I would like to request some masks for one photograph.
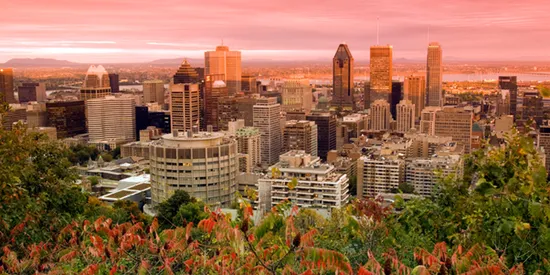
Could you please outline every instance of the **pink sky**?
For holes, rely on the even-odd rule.
[[[53,58],[92,63],[151,61],[155,59],[184,57],[203,58],[203,51],[213,49],[223,39],[230,49],[243,50],[243,59],[311,60],[318,59],[331,59],[339,43],[346,41],[356,60],[368,60],[368,48],[376,42],[376,18],[380,17],[380,43],[394,45],[394,58],[424,59],[427,45],[427,33],[430,28],[430,40],[441,42],[445,57],[466,60],[550,60],[550,2],[546,0],[400,0],[291,0],[258,0],[254,1],[234,0],[155,0],[1,0],[0,19],[0,63],[17,57]]]

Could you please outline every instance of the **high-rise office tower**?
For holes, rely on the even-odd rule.
[[[135,140],[136,135],[135,126],[135,99],[131,97],[120,97],[108,96],[104,98],[88,100],[87,105],[88,131],[90,141],[101,141],[110,140],[131,141]]]
[[[518,94],[517,77],[515,76],[499,76],[498,84],[498,88],[501,90],[507,90],[509,91],[510,103],[510,114],[514,116],[514,120],[516,118],[517,112],[517,100]]]
[[[393,50],[391,45],[381,46],[376,46],[370,47],[370,94],[369,98],[371,102],[381,99],[385,100],[389,103],[391,101],[390,97],[392,88],[392,74],[393,76],[392,53]]]
[[[175,131],[171,134],[164,134],[160,140],[152,142],[150,148],[151,199],[153,204],[157,205],[172,196],[176,190],[184,190],[191,196],[199,199],[209,205],[218,205],[222,207],[228,207],[234,200],[234,195],[237,191],[238,158],[236,141],[219,132],[181,132]]]
[[[392,84],[392,88],[390,100],[390,111],[393,118],[394,119],[396,119],[396,107],[400,102],[403,98],[403,82],[397,81],[393,81]]]
[[[165,91],[164,82],[161,80],[149,80],[143,82],[143,94],[144,102],[147,103],[151,103],[155,102],[161,105],[165,105]]]
[[[241,65],[241,51],[229,51],[229,47],[221,45],[223,46],[217,46],[215,51],[205,51],[205,75],[218,75],[220,74],[224,75],[224,79],[223,79],[227,86],[229,94],[232,95],[241,91],[242,72]]]
[[[149,125],[149,111],[148,106],[135,106],[135,130],[136,140],[140,142],[140,131],[147,129]]]
[[[330,113],[313,113],[305,117],[309,121],[313,121],[317,126],[318,135],[317,133],[318,141],[318,155],[324,160],[326,160],[328,152],[332,150],[336,149],[336,136],[337,122],[335,117],[330,115]]]
[[[521,115],[521,120],[525,121],[531,119],[536,122],[537,125],[541,125],[544,117],[544,108],[543,97],[538,90],[528,90],[523,92],[522,104]]]
[[[282,147],[282,137],[280,117],[281,108],[279,103],[277,103],[277,99],[273,97],[267,98],[259,98],[253,108],[253,125],[260,130],[261,136],[261,153],[262,151],[261,160],[262,164],[268,166],[278,162]]]
[[[228,96],[228,88],[226,84],[223,79],[225,75],[208,75],[205,77],[204,90],[204,120],[206,126],[212,126],[214,131],[219,131],[220,129],[218,119],[219,103],[219,99]]]
[[[16,102],[14,94],[13,71],[13,69],[9,68],[0,68],[0,102],[6,102],[11,104]]]
[[[170,104],[171,126],[172,131],[177,130],[183,131],[192,130],[193,126],[200,126],[200,101],[199,96],[200,98],[199,84],[195,83],[176,84],[170,83]]]
[[[420,120],[420,133],[428,135],[435,135],[434,128],[435,130],[435,116],[436,112],[440,111],[442,107],[436,107],[431,106],[424,108],[421,113]]]
[[[509,115],[511,114],[510,95],[510,91],[508,90],[503,90],[501,89],[499,94],[497,94],[496,105],[496,115],[498,116]]]
[[[317,136],[318,132],[316,122],[304,120],[300,121],[292,120],[294,121],[287,121],[284,129],[283,148],[282,152],[284,153],[293,150],[301,150],[313,156],[317,156],[318,144],[318,140]]]
[[[416,117],[420,117],[421,113],[425,106],[426,98],[426,80],[425,76],[418,76],[413,75],[405,77],[404,85],[404,99],[410,100],[415,106],[415,113]]]
[[[443,76],[442,53],[442,49],[439,43],[433,42],[428,45],[427,62],[427,76],[426,78],[427,82],[426,86],[427,90],[426,95],[426,106],[443,106],[442,81]]]
[[[397,117],[397,132],[404,133],[408,132],[412,128],[415,126],[415,105],[409,100],[402,100],[397,106],[397,111],[396,109]]]
[[[88,70],[86,74],[85,80],[83,86],[80,90],[80,99],[86,101],[90,99],[103,98],[106,96],[111,95],[112,91],[111,91],[109,75],[103,66],[100,65],[98,66],[91,65]]]
[[[387,101],[382,99],[378,99],[371,104],[370,111],[370,129],[368,130],[375,131],[385,131],[389,130],[390,126],[391,116],[390,109],[390,105]]]
[[[472,113],[461,108],[444,108],[435,112],[434,131],[434,135],[444,137],[450,136],[455,141],[463,145],[465,149],[465,153],[470,153],[471,148],[472,130],[472,123],[473,115]]]
[[[242,75],[241,80],[241,90],[247,94],[254,94],[259,93],[257,88],[257,81],[255,76],[247,75]]]
[[[303,111],[308,115],[311,111],[313,103],[312,89],[309,85],[309,79],[292,79],[284,81],[282,88],[282,110],[285,112]]]
[[[199,126],[200,122],[200,90],[199,77],[196,70],[191,67],[187,60],[184,60],[170,83],[170,106],[171,130],[187,131],[192,130],[193,126]]]
[[[244,127],[236,131],[236,136],[238,147],[238,153],[246,154],[248,159],[247,164],[247,168],[248,172],[253,171],[253,169],[261,164],[261,146],[260,148],[261,140],[261,135],[259,129],[252,127]]]
[[[57,138],[60,139],[71,137],[77,135],[86,133],[86,124],[85,103],[82,99],[77,101],[54,101],[46,103],[46,108],[48,119],[48,127],[55,127],[57,131]]]
[[[354,82],[354,60],[349,48],[346,44],[340,44],[333,59],[333,93],[331,106],[347,110],[355,110],[355,104],[353,100]]]
[[[109,73],[109,80],[112,94],[113,93],[118,93],[120,92],[119,75],[115,73]]]
[[[19,102],[21,103],[25,103],[34,101],[41,102],[45,102],[46,100],[46,89],[44,84],[42,83],[22,83],[22,86],[18,87],[18,94]]]
[[[227,97],[222,97],[218,99],[218,126],[220,130],[227,131],[229,122],[234,121],[239,119],[243,119],[245,123],[245,126],[253,126],[253,107],[256,103],[256,98],[248,96],[229,96]]]

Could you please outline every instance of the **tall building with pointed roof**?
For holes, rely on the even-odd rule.
[[[222,46],[217,46],[215,51],[205,51],[205,75],[218,75],[220,74],[224,75],[224,81],[227,85],[228,91],[230,95],[241,92],[242,71],[241,60],[241,51],[230,51],[228,46],[220,45]]]
[[[192,65],[185,59],[184,60],[178,69],[178,71],[174,74],[173,79],[174,84],[189,83],[196,83],[200,82],[200,79],[198,74],[196,70],[190,66]]]
[[[172,131],[176,130],[181,131],[193,130],[193,126],[199,126],[200,122],[200,87],[198,74],[185,59],[172,79],[169,87],[170,93],[170,104],[171,126]]]
[[[340,44],[333,59],[333,96],[331,105],[338,108],[351,110],[355,110],[355,105],[353,100],[354,80],[354,69],[353,71],[354,60],[349,48],[346,44]]]

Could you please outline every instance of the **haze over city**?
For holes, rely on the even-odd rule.
[[[5,24],[0,25],[0,63],[13,58],[53,58],[85,63],[147,62],[155,59],[185,57],[202,59],[204,50],[210,50],[223,42],[233,50],[241,50],[245,60],[329,60],[338,44],[346,41],[358,61],[368,60],[370,46],[376,44],[377,18],[379,18],[380,44],[393,44],[395,59],[423,60],[428,39],[439,42],[444,46],[444,60],[481,61],[501,60],[520,61],[549,61],[548,48],[550,39],[548,35],[547,0],[518,1],[442,1],[438,2],[421,0],[403,1],[256,1],[153,1],[137,0],[93,1],[89,0],[77,1],[54,0],[45,1],[19,0],[4,2],[0,15]]]

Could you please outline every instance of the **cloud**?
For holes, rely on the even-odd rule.
[[[376,42],[376,18],[380,18],[380,43],[393,45],[395,58],[424,58],[429,28],[431,40],[437,40],[443,45],[444,55],[467,59],[505,59],[511,56],[548,56],[547,50],[550,40],[547,29],[550,21],[546,14],[548,7],[547,0],[484,0],[439,1],[435,0],[396,0],[374,1],[352,0],[251,1],[247,0],[218,1],[164,0],[160,1],[138,0],[82,0],[78,1],[58,0],[41,1],[19,0],[8,1],[2,17],[4,24],[0,24],[0,46],[14,52],[0,51],[0,62],[23,52],[58,58],[68,55],[76,61],[101,62],[106,61],[146,61],[158,58],[179,57],[170,55],[183,52],[201,56],[200,51],[214,48],[222,40],[233,49],[245,49],[249,53],[242,58],[272,58],[278,55],[282,58],[331,58],[339,43],[346,41],[357,59],[368,59],[368,47]],[[64,50],[64,47],[75,47],[81,50]]]

